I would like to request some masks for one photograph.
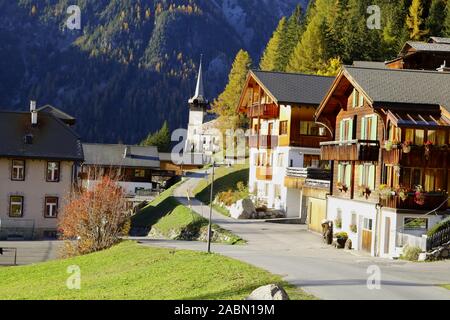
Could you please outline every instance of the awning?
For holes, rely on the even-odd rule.
[[[430,128],[439,129],[448,128],[450,125],[450,120],[444,116],[438,113],[418,113],[400,112],[388,111],[387,118],[396,126],[402,128],[406,127],[409,128]]]

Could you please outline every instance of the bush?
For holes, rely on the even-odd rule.
[[[450,227],[450,217],[446,219],[445,219],[431,228],[428,232],[427,235],[430,237],[434,235],[438,232]]]
[[[418,247],[414,246],[405,246],[403,249],[403,253],[401,257],[402,259],[410,261],[418,261],[419,257],[419,254],[422,253],[422,249]]]
[[[348,235],[346,232],[338,232],[340,233],[336,233],[335,236],[338,239],[348,239],[349,236]]]

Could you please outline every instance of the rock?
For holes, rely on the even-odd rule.
[[[240,200],[230,207],[230,214],[232,218],[237,219],[248,219],[252,218],[252,216],[256,214],[256,209],[253,203],[250,199],[242,199],[244,200]]]
[[[261,301],[272,300],[289,300],[289,297],[285,290],[282,287],[275,284],[271,284],[271,285],[264,286],[254,290],[246,300],[257,300]]]
[[[420,262],[424,262],[428,260],[429,258],[427,254],[428,253],[420,253],[419,256],[418,261]]]
[[[345,250],[352,250],[352,241],[351,239],[347,239],[347,240],[344,247]]]

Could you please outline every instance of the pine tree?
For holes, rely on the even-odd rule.
[[[423,18],[423,14],[424,8],[421,0],[413,0],[411,5],[409,9],[409,13],[406,20],[406,24],[409,30],[409,36],[411,40],[417,40],[415,41],[422,40],[427,35],[429,31],[423,29],[424,22]]]
[[[252,64],[251,58],[248,52],[240,50],[237,55],[232,66],[229,76],[228,84],[226,86],[224,90],[214,102],[211,111],[217,115],[218,115],[218,129],[223,131],[227,129],[234,129],[239,126],[242,121],[239,115],[237,115],[236,109],[240,98],[242,89],[244,85],[249,71]]]
[[[288,28],[287,21],[284,16],[280,21],[269,42],[265,50],[262,58],[260,64],[260,69],[264,71],[280,71],[284,70],[286,58],[286,36],[288,33]]]
[[[157,147],[159,152],[170,152],[171,141],[171,137],[170,132],[167,121],[166,120],[160,130],[154,133],[150,133],[148,137],[143,141],[142,141],[140,145],[143,146],[153,146]]]
[[[445,9],[446,15],[446,16],[445,20],[443,24],[443,36],[450,37],[450,0],[447,0],[446,11]]]
[[[285,38],[286,43],[285,48],[285,53],[283,56],[283,71],[285,71],[288,64],[291,56],[295,48],[300,40],[303,33],[305,29],[305,18],[302,7],[299,4],[289,19],[287,23],[287,32]]]
[[[444,0],[432,0],[431,6],[430,8],[429,15],[426,21],[426,28],[430,31],[430,35],[435,36],[443,36],[443,26],[446,16],[446,4]]]

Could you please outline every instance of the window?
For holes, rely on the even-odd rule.
[[[145,178],[145,173],[146,173],[144,169],[135,169],[135,173],[134,174],[136,178]]]
[[[374,189],[375,191],[375,172],[376,170],[375,165],[371,164],[366,164],[362,165],[358,165],[359,182],[360,186],[363,186],[368,188],[373,191]]]
[[[351,184],[351,173],[352,165],[348,163],[342,163],[338,164],[338,183],[340,183],[347,186],[348,188]]]
[[[9,216],[13,218],[18,218],[23,217],[23,206],[24,198],[21,196],[11,196],[10,199],[10,211]]]
[[[421,146],[423,145],[425,141],[425,131],[423,130],[406,129],[405,137],[405,141],[411,141],[414,145]]]
[[[279,185],[275,185],[274,188],[274,194],[275,198],[281,198],[281,186]]]
[[[406,217],[408,218],[404,218],[404,230],[420,230],[424,231],[428,230],[428,219],[426,218],[410,218]]]
[[[364,96],[361,94],[355,89],[354,88],[352,95],[352,107],[354,108],[358,107],[362,107],[364,104]]]
[[[319,125],[314,122],[310,121],[301,121],[300,124],[300,135],[311,136],[322,136],[326,135],[326,132]]]
[[[25,161],[23,160],[13,160],[12,163],[12,169],[11,176],[11,180],[16,181],[24,181],[25,179]]]
[[[445,131],[441,130],[436,130],[438,131],[432,130],[428,130],[427,135],[427,141],[431,141],[434,145],[442,146],[446,144],[445,141],[446,136]]]
[[[58,198],[56,197],[46,197],[45,200],[45,217],[48,218],[56,218],[58,213]]]
[[[395,127],[392,123],[390,123],[389,128],[389,141],[393,142],[394,141],[400,142],[401,140],[401,128],[399,128]]]
[[[48,162],[47,165],[47,177],[46,175],[47,182],[59,182],[60,178],[60,163],[58,162]]]
[[[444,176],[445,178],[444,170],[442,169],[425,169],[425,177],[424,188],[425,192],[430,192],[441,191],[445,189]]]
[[[278,154],[277,166],[280,167],[284,167],[284,162],[285,154],[281,153]]]
[[[373,221],[372,219],[364,218],[363,228],[366,230],[371,231],[373,230]]]
[[[377,115],[373,115],[369,116],[366,116],[361,119],[361,139],[364,140],[377,140],[378,119]]]
[[[353,120],[351,119],[345,119],[340,122],[340,141],[346,141],[353,140]]]
[[[280,124],[280,135],[287,135],[288,133],[288,121],[281,121]]]

